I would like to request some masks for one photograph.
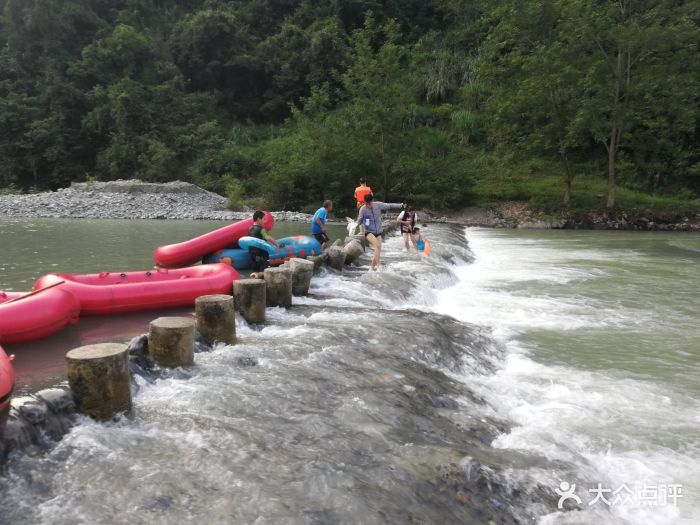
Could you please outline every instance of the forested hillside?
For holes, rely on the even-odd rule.
[[[149,181],[185,180],[248,202],[277,208],[304,209],[327,197],[352,207],[352,189],[363,175],[382,197],[407,199],[418,205],[444,209],[521,199],[542,210],[624,208],[695,209],[700,191],[700,3],[680,0],[382,0],[0,0],[2,14],[0,35],[0,187],[7,191],[59,188],[75,181],[138,178]]]

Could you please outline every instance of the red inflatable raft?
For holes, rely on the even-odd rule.
[[[79,303],[75,296],[67,289],[66,284],[59,279],[44,286],[37,287],[32,293],[20,293],[0,292],[0,343],[20,343],[42,338],[56,332],[68,324],[77,322],[79,312]]]
[[[2,435],[3,427],[2,423],[3,415],[8,409],[12,392],[14,387],[15,375],[13,367],[11,363],[12,357],[8,357],[3,348],[0,345],[0,438]]]
[[[153,257],[155,263],[159,266],[165,268],[172,268],[186,266],[199,260],[208,254],[231,246],[242,237],[248,235],[248,230],[253,224],[252,217],[218,229],[190,240],[175,244],[158,247],[155,251]],[[269,231],[273,228],[275,221],[273,216],[269,212],[264,212],[263,226]]]
[[[210,294],[231,294],[233,281],[241,278],[238,272],[229,265],[221,264],[211,264],[171,270],[164,269],[121,273],[77,274],[50,274],[39,278],[34,288],[45,288],[61,281],[66,281],[60,287],[74,295],[79,301],[81,315],[104,315],[192,305],[197,297]]]

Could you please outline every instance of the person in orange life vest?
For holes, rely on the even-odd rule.
[[[356,187],[354,195],[357,202],[357,209],[361,208],[365,203],[365,196],[373,194],[372,190],[366,183],[366,181],[363,177],[360,181],[360,186]]]

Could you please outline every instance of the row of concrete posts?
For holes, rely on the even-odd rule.
[[[280,268],[267,268],[264,272],[233,282],[233,295],[208,295],[197,298],[195,302],[195,317],[161,317],[151,322],[148,335],[148,353],[156,364],[164,368],[173,368],[193,365],[196,331],[210,345],[217,343],[233,345],[236,341],[235,311],[239,312],[246,322],[253,324],[265,323],[266,307],[291,307],[293,295],[304,295],[308,293],[314,271],[319,263],[313,260],[292,259]],[[128,345],[119,343],[103,343],[79,347],[68,352],[66,356],[68,381],[73,395],[77,411],[98,420],[109,420],[119,413],[130,412],[132,405]]]

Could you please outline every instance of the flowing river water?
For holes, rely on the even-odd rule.
[[[366,266],[341,273],[325,272],[313,280],[311,296],[296,299],[293,309],[269,309],[267,325],[256,329],[239,322],[240,344],[196,355],[196,366],[152,380],[139,377],[133,417],[109,425],[82,421],[52,450],[13,455],[0,479],[0,523],[273,523],[419,523],[694,524],[700,522],[700,341],[698,336],[700,237],[682,234],[548,231],[499,231],[432,225],[425,229],[433,245],[431,258],[402,253],[396,236],[386,243],[384,272],[368,272]],[[153,245],[177,241],[212,227],[204,223],[87,221],[1,222],[0,288],[28,288],[39,271],[88,271],[148,267]],[[579,497],[578,510],[560,513],[556,491],[567,491]],[[142,331],[153,314],[116,329],[123,336]],[[109,338],[110,320],[93,321],[86,328]],[[80,231],[84,252],[73,246],[66,231]],[[55,352],[62,354],[66,340],[54,339]],[[18,362],[33,349],[17,348]],[[33,233],[40,240],[27,248]],[[119,245],[125,235],[133,246]]]

